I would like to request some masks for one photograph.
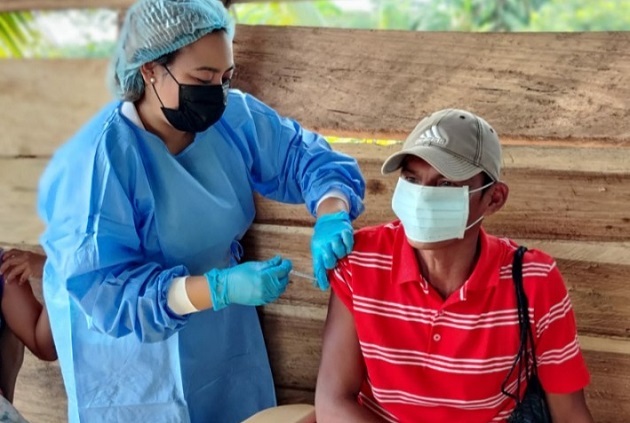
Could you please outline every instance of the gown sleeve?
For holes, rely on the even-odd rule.
[[[332,150],[326,140],[322,136],[302,128],[296,121],[281,116],[271,108],[252,96],[234,90],[230,95],[231,107],[226,117],[235,130],[241,153],[250,166],[252,182],[255,190],[267,198],[288,203],[305,203],[310,213],[315,216],[317,202],[326,194],[332,191],[342,193],[350,203],[350,216],[354,219],[364,211],[363,200],[365,192],[365,182],[355,159],[349,156]]]
[[[174,277],[183,276],[190,272],[184,267],[165,268],[146,257],[144,246],[151,240],[146,239],[153,216],[150,189],[136,150],[119,146],[109,138],[117,136],[115,131],[106,131],[92,151],[67,145],[52,160],[39,183],[38,211],[47,227],[40,240],[47,255],[43,282],[55,290],[65,290],[83,313],[91,329],[119,338],[133,333],[143,342],[153,342],[164,340],[183,327],[187,319],[172,312],[167,305],[167,291]]]

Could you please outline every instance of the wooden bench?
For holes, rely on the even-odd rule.
[[[235,44],[237,71],[236,84],[307,127],[329,135],[402,140],[424,114],[447,106],[469,109],[488,119],[500,133],[504,147],[505,179],[512,189],[506,209],[486,222],[487,230],[554,254],[565,277],[578,319],[580,339],[593,380],[586,394],[597,423],[630,422],[630,159],[630,33],[508,34],[425,33],[238,26]],[[36,185],[42,170],[53,151],[110,98],[104,84],[106,62],[97,60],[4,60],[0,62],[0,154],[0,244],[36,245],[42,228],[35,212]],[[261,314],[280,403],[312,402],[328,295],[315,289],[306,281],[297,278],[279,302],[263,308]],[[266,258],[280,252],[293,260],[298,271],[311,272],[309,241],[313,220],[302,206],[286,206],[259,199],[257,221],[247,237],[245,250],[249,258]],[[41,363],[27,355],[17,386],[15,403],[25,416],[38,423],[65,421],[65,403],[57,364]],[[366,213],[356,222],[356,228],[394,219],[390,204],[395,177],[383,178],[379,171],[382,160],[399,147],[365,144],[334,144],[335,148],[357,157],[367,181]],[[110,0],[110,4],[122,7],[130,2]],[[34,5],[47,0],[21,2]]]

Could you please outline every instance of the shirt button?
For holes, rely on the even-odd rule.
[[[438,334],[434,334],[433,339],[435,342],[439,342],[441,340],[441,336]]]

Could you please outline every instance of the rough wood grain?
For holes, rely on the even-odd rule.
[[[26,350],[24,363],[20,372],[17,383],[14,404],[29,422],[38,423],[61,423],[67,421],[67,401],[58,361],[50,363],[41,361]]]
[[[263,315],[263,325],[268,346],[276,385],[282,389],[287,389],[291,392],[299,391],[302,395],[294,399],[297,403],[309,398],[304,393],[315,388],[321,345],[320,341],[323,327],[323,321],[302,318],[297,314],[283,313],[279,314],[269,309]],[[584,349],[585,358],[592,376],[592,381],[586,392],[589,405],[596,421],[604,423],[626,423],[630,417],[630,341],[619,341],[624,343],[626,353],[593,351]],[[293,307],[296,313],[300,312],[301,307]],[[290,397],[287,401],[294,400]]]
[[[510,197],[504,209],[487,219],[486,226],[494,233],[520,238],[610,241],[630,241],[630,213],[627,206],[630,202],[630,148],[587,148],[583,149],[506,146],[504,150],[505,163],[504,178],[511,188]],[[43,227],[36,213],[36,186],[48,159],[42,158],[0,158],[0,220],[0,227],[13,228],[0,235],[0,242],[36,244]],[[395,218],[391,208],[391,197],[396,181],[396,175],[382,176],[380,170],[382,160],[400,147],[381,147],[377,145],[335,144],[333,148],[357,157],[367,182],[366,212],[356,223],[356,227],[378,224]],[[258,199],[257,222],[305,226],[312,225],[313,219],[303,206],[292,206]]]
[[[44,228],[43,223],[38,218],[36,208],[36,193],[38,181],[48,159],[0,159],[0,206],[0,227],[2,231],[0,235],[0,243],[7,244],[27,244],[36,245],[39,241],[39,236]]]
[[[552,139],[562,142],[581,140],[627,144],[630,140],[630,53],[627,48],[630,33],[584,33],[564,34],[520,33],[500,34],[478,33],[449,33],[360,31],[311,28],[240,27],[235,43],[238,71],[237,86],[258,96],[282,112],[296,118],[307,126],[321,131],[397,138],[404,137],[427,112],[447,107],[468,108],[487,118],[503,136]]]
[[[487,118],[501,134],[505,143],[541,142],[547,145],[594,146],[630,145],[630,54],[625,47],[630,41],[630,33],[520,34],[481,34],[343,30],[312,28],[252,27],[238,26],[235,44],[235,60],[239,69],[234,85],[259,97],[282,113],[295,118],[307,127],[331,134],[403,139],[424,114],[445,107],[468,108]],[[1,155],[50,155],[59,144],[73,133],[110,98],[105,85],[106,62],[85,60],[9,60],[0,62],[0,109],[13,111],[0,117],[3,135],[0,139]]]
[[[630,291],[627,284],[630,271],[630,246],[623,244],[615,244],[603,243],[591,246],[593,250],[619,249],[618,262],[614,263],[596,261],[596,255],[589,258],[580,253],[581,246],[579,242],[558,244],[533,240],[528,240],[524,242],[530,248],[540,248],[554,256],[565,279],[575,310],[580,333],[615,336],[630,338]],[[245,242],[245,251],[248,258],[267,259],[279,253],[291,259],[296,270],[312,274],[309,242],[312,230],[271,225],[256,225],[250,233]],[[321,318],[328,300],[328,294],[312,287],[311,282],[300,277],[291,276],[292,282],[278,304],[298,307],[303,318]]]
[[[556,257],[565,276],[575,307],[593,383],[587,394],[597,422],[621,423],[630,419],[630,298],[626,276],[630,270],[630,217],[626,212],[630,197],[630,165],[627,159],[630,143],[630,54],[627,49],[629,33],[553,34],[502,34],[412,33],[292,28],[238,27],[236,40],[237,84],[308,127],[329,133],[403,139],[422,114],[447,106],[469,108],[490,120],[503,136],[504,145],[535,145],[542,148],[506,147],[506,179],[512,187],[511,201],[501,214],[487,222],[490,231],[522,238],[531,247],[539,246]],[[0,61],[0,110],[11,110],[0,117],[0,155],[22,159],[0,159],[0,228],[0,242],[36,242],[42,227],[35,213],[35,186],[46,159],[23,157],[48,156],[110,98],[104,84],[105,62],[97,61]],[[312,401],[327,294],[314,289],[308,281],[296,279],[278,304],[263,309],[263,322],[281,403]],[[276,207],[260,201],[259,222],[288,223],[296,226],[256,225],[247,242],[250,257],[266,258],[280,250],[294,260],[299,271],[310,271],[308,241],[311,221],[302,208]],[[57,364],[42,363],[28,356],[18,382],[16,404],[30,420],[44,423],[65,421],[65,399]],[[384,179],[379,176],[380,163],[392,150],[362,146],[339,147],[359,157],[368,180],[368,212],[358,225],[380,223],[393,217],[388,201],[395,178]],[[54,0],[4,0],[0,11],[32,8],[94,6],[98,1]],[[98,4],[117,8],[128,6],[129,0],[101,0]],[[598,338],[591,335],[615,336],[620,339]],[[560,146],[581,147],[570,151]]]
[[[626,205],[630,203],[630,163],[627,159],[630,149],[609,149],[527,148],[510,146],[504,149],[505,165],[502,177],[510,187],[510,197],[504,209],[486,220],[486,226],[492,232],[520,238],[538,238],[584,240],[623,241],[630,240],[630,213]],[[367,185],[366,202],[366,213],[356,221],[356,227],[373,225],[395,219],[391,206],[391,197],[397,181],[397,175],[382,176],[380,172],[381,164],[387,156],[401,147],[396,146],[386,148],[373,145],[348,145],[338,144],[335,148],[358,158]],[[303,206],[288,206],[260,199],[257,205],[257,221],[263,223],[277,223],[310,226],[313,220]]]
[[[276,305],[268,307],[263,313],[263,323],[277,387],[278,402],[282,404],[295,403],[313,403],[313,395],[320,353],[322,327],[326,309],[318,307],[319,312],[304,316],[302,307]],[[628,405],[630,381],[630,343],[626,341],[614,341],[616,346],[607,346],[611,341],[607,339],[587,338],[581,337],[581,341],[592,376],[592,383],[587,392],[589,403],[597,421],[604,423],[620,423],[630,416],[630,409]],[[15,405],[31,422],[54,423],[66,421],[66,400],[57,363],[44,363],[28,353],[17,384]]]
[[[98,110],[111,99],[106,87],[106,65],[104,61],[90,60],[2,60],[0,64],[0,110],[11,111],[0,115],[0,156],[50,156],[56,148],[78,130]]]
[[[485,219],[485,226],[493,233],[521,238],[542,238],[572,240],[630,241],[630,213],[626,206],[630,200],[630,173],[625,175],[612,175],[603,173],[563,172],[544,170],[516,169],[505,169],[504,179],[510,187],[510,196],[508,202],[500,212]],[[364,163],[360,164],[367,181],[366,209],[370,211],[362,216],[355,222],[356,228],[370,226],[396,219],[391,207],[391,199],[397,180],[395,176],[384,178],[379,175],[380,164]],[[304,206],[296,205],[288,206],[257,197],[257,222],[305,226],[311,226],[314,220],[307,212]]]
[[[300,390],[288,388],[278,387],[276,389],[277,400],[279,405],[288,404],[300,404],[304,403],[309,404],[314,404],[314,390]]]
[[[595,352],[585,350],[584,354],[591,374],[591,384],[586,391],[587,400],[593,415],[594,421],[604,423],[625,423],[630,421],[630,354],[614,354]]]

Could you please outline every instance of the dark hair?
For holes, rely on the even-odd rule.
[[[171,64],[176,58],[180,51],[181,50],[178,50],[171,52],[159,57],[153,61],[162,66],[166,66]],[[223,32],[227,32],[225,28],[218,28],[220,29],[215,29],[210,32],[209,33],[209,34],[223,31]]]
[[[486,172],[482,172],[483,176],[483,181],[482,186],[488,185],[489,184],[493,182],[497,182],[487,173]],[[482,190],[482,194],[486,192],[490,187],[491,189],[491,185],[486,187]]]
[[[155,60],[156,63],[163,66],[170,65],[175,59],[179,51],[173,51],[175,52],[168,53],[160,57]]]

